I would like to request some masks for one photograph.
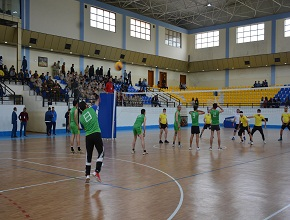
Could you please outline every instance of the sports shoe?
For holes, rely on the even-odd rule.
[[[250,141],[249,144],[252,145],[253,145],[253,141]]]
[[[223,150],[222,147],[219,147],[218,150]]]
[[[94,172],[93,175],[99,183],[100,182],[101,182],[100,174],[98,172]]]
[[[243,136],[243,140],[246,140],[246,138],[247,137]]]
[[[231,140],[235,140],[235,136],[234,138],[233,136]]]
[[[212,151],[212,147],[210,147],[209,150]]]
[[[135,149],[132,149],[131,153],[134,154],[135,154]]]
[[[79,154],[83,154],[83,152],[81,149],[79,150],[78,151]]]
[[[202,134],[200,134],[200,139],[202,136]]]
[[[89,183],[90,181],[90,176],[88,174],[86,177],[85,183]]]
[[[75,154],[75,151],[73,150],[70,151],[72,152],[70,153]]]
[[[189,150],[192,150],[192,147],[189,147]]]
[[[169,143],[166,139],[164,142],[165,143]]]
[[[282,138],[279,138],[278,141],[282,141]]]
[[[173,144],[172,147],[175,147],[175,144]]]
[[[266,141],[264,141],[264,144],[266,144]]]
[[[161,140],[160,139],[159,144],[163,144],[163,141]]]
[[[177,146],[180,148],[183,146],[181,144]]]
[[[143,153],[143,155],[145,155],[149,153],[145,150]]]
[[[197,147],[196,150],[199,151],[200,149],[200,147]]]
[[[241,140],[240,143],[244,143],[244,140]]]

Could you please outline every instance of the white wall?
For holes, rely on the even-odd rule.
[[[189,86],[202,87],[206,87],[221,88],[225,86],[225,71],[223,70],[221,71],[216,71],[204,72],[190,73],[187,75],[189,80],[188,81],[187,85]]]
[[[171,46],[165,44],[165,28],[161,26],[159,26],[159,56],[168,57],[174,59],[186,61],[188,61],[187,49],[188,45],[187,38],[187,34],[182,33],[181,36],[181,48],[179,48]]]
[[[88,7],[84,9],[84,41],[86,41],[103,45],[105,45],[120,48],[122,48],[122,28],[123,24],[122,23],[123,19],[121,18],[124,17],[120,14],[116,13],[116,33],[96,28],[90,26],[90,9],[91,5],[87,5]]]
[[[256,80],[261,82],[265,80],[266,79],[270,86],[271,78],[271,68],[269,67],[263,67],[261,68],[256,68],[240,69],[230,70],[229,75],[229,86],[252,86]]]
[[[7,131],[11,131],[12,129],[12,124],[11,124],[13,108],[16,107],[17,107],[17,115],[19,115],[22,111],[24,107],[24,105],[1,105],[0,110],[0,122],[1,120],[0,127],[0,132]],[[20,123],[18,119],[18,131],[20,127]]]
[[[137,115],[139,115],[142,108],[140,107],[117,107],[117,127],[132,127],[136,119]],[[12,128],[11,123],[11,116],[14,106],[3,105],[0,109],[0,119],[3,123],[0,124],[0,132],[7,131],[11,131]],[[280,118],[283,111],[283,107],[278,109],[262,109],[262,113],[265,117],[269,118],[268,125],[273,125],[280,126],[281,124]],[[158,119],[161,112],[161,108],[157,108],[145,107],[146,111],[146,123],[148,126],[153,125],[158,125]],[[67,106],[55,106],[56,111],[58,115],[57,124],[57,129],[64,129],[63,125],[65,121],[64,115],[67,110]],[[39,127],[38,132],[45,132],[46,127],[44,121],[44,115],[48,108],[43,108],[37,113],[39,113],[36,117],[40,117],[38,123]],[[225,118],[233,116],[236,109],[235,106],[231,108],[224,108],[225,112],[219,116],[221,124]],[[177,108],[167,108],[167,116],[169,124],[173,124],[174,114]],[[243,107],[244,114],[248,116],[252,115],[256,113],[256,108]],[[35,117],[35,115],[36,110],[30,110],[28,105],[28,112],[30,115],[30,117]],[[18,114],[21,112],[24,106],[17,106],[18,110]],[[188,108],[182,110],[187,116],[190,109]],[[203,118],[202,115],[199,119],[199,123],[203,123]],[[253,124],[254,120],[252,118],[249,124]],[[28,122],[28,129],[30,124],[32,122]],[[201,108],[199,109],[206,111],[206,109]],[[189,124],[192,121],[189,119]],[[127,115],[130,114],[130,117]]]
[[[38,32],[51,34],[59,36],[62,36],[75,39],[79,39],[80,33],[80,5],[79,1],[65,0],[48,0],[50,1],[44,0],[30,0],[30,29]]]
[[[131,17],[126,17],[126,24],[127,22],[126,31],[126,49],[128,50],[149,54],[155,55],[156,51],[155,52],[156,40],[156,28],[154,28],[152,27],[156,25],[151,24],[151,39],[150,41],[137,38],[133,37],[130,36],[130,21]]]
[[[226,30],[224,29],[220,29],[219,32],[219,36],[220,40],[219,45],[218,47],[207,48],[199,49],[195,49],[195,34],[188,35],[188,45],[190,57],[190,61],[200,61],[204,60],[221,59],[225,58],[226,53],[225,55],[226,48],[225,50],[226,44]]]
[[[288,65],[284,65],[286,66],[276,66],[276,85],[279,85],[290,84],[290,66]]]
[[[7,66],[8,70],[13,64],[16,69],[17,62],[16,64],[17,56],[17,51],[16,47],[12,46],[4,45],[5,44],[0,44],[0,56],[3,56],[3,64]]]
[[[282,52],[286,52],[290,51],[290,37],[284,37],[284,20],[286,19],[281,19],[276,21],[276,53]]]
[[[270,54],[271,52],[271,38],[272,26],[270,21],[266,22],[265,23],[265,40],[261,41],[237,44],[236,41],[236,27],[234,27],[230,28],[230,37],[229,46],[230,44],[229,52],[229,56],[232,57],[236,57],[252,55],[265,54]]]
[[[37,50],[30,49],[30,68],[32,71],[33,73],[36,69],[38,72],[38,74],[49,72],[52,73],[52,66],[54,62],[60,61],[61,64],[61,66],[64,61],[66,64],[66,73],[69,69],[70,70],[71,65],[74,64],[75,71],[78,71],[79,73],[79,57],[77,56],[63,54],[45,51]],[[47,57],[48,59],[48,67],[39,67],[38,64],[38,57]]]

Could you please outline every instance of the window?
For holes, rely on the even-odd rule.
[[[130,25],[130,36],[146,40],[150,40],[151,30],[150,32],[151,27],[152,26],[148,23],[138,20],[131,18]]]
[[[264,40],[264,23],[261,23],[257,24],[249,25],[247,26],[237,27],[236,32],[236,42],[239,43],[245,43],[249,42],[260,41]]]
[[[195,48],[198,49],[204,48],[215,47],[219,46],[219,31],[211,31],[209,32],[199,33],[195,35]]]
[[[101,29],[113,32],[117,31],[116,30],[116,14],[99,8],[91,7],[90,10],[90,26],[92,27]]]
[[[284,24],[284,36],[286,37],[290,37],[290,17],[289,19],[285,19]]]
[[[181,48],[181,33],[176,32],[168,29],[165,29],[165,44],[171,46],[179,48]]]

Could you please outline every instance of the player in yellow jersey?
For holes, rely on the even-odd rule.
[[[211,118],[210,109],[208,109],[207,113],[208,111],[208,113],[204,115],[204,126],[201,132],[200,137],[201,138],[204,131],[204,130],[208,128],[211,129]]]
[[[170,143],[167,140],[168,128],[168,124],[166,112],[166,109],[164,108],[162,113],[160,114],[159,119],[159,126],[160,130],[159,139],[160,139],[159,144],[162,144],[163,143],[161,139],[162,139],[163,129],[164,131],[164,135],[165,141],[163,142],[168,143]]]
[[[280,139],[279,137],[278,141],[282,141],[283,130],[287,127],[289,131],[290,129],[290,114],[288,112],[288,107],[284,107],[284,111],[281,116],[282,125],[280,131]]]
[[[250,142],[248,142],[252,145],[253,144],[252,137],[250,130],[249,123],[248,124],[249,120],[247,117],[248,116],[243,115],[243,111],[240,111],[240,120],[239,129],[238,136],[240,137],[241,141],[241,143],[244,143],[245,142],[242,137],[243,132],[246,131],[248,132],[250,138]]]
[[[266,129],[266,121],[265,117],[261,114],[261,110],[259,109],[257,109],[257,114],[256,114],[252,116],[247,117],[249,118],[253,118],[255,119],[255,123],[253,128],[251,132],[252,137],[254,133],[258,130],[260,133],[262,137],[264,143],[266,144],[266,143],[262,127],[262,121],[264,121],[264,126]]]

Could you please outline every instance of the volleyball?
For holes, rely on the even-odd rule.
[[[119,71],[123,68],[123,66],[122,62],[119,61],[115,63],[115,68],[118,72]]]

